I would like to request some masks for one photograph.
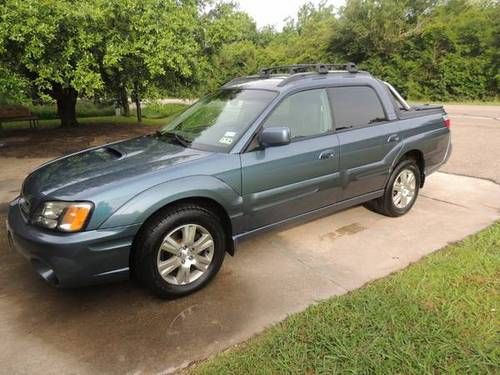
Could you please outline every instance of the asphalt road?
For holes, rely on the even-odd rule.
[[[234,258],[227,257],[219,275],[209,287],[191,296],[173,301],[159,301],[131,282],[71,290],[54,289],[38,279],[28,262],[7,248],[5,231],[0,228],[0,372],[12,374],[21,373],[167,373],[249,338],[274,323],[318,300],[341,294],[402,268],[427,254],[477,231],[500,218],[500,120],[500,107],[474,106],[448,106],[452,122],[454,152],[443,173],[436,173],[429,178],[413,210],[406,216],[396,219],[387,218],[358,207],[283,231],[270,233],[243,244]],[[0,217],[3,203],[16,192],[22,177],[41,160],[0,158]],[[473,178],[459,175],[478,176]]]
[[[453,151],[452,156],[449,161],[441,170],[446,172],[489,179],[500,184],[500,106],[466,105],[447,105],[445,108],[449,114],[452,121],[452,133]]]

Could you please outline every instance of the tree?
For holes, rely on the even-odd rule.
[[[219,2],[201,16],[202,33],[203,37],[202,45],[208,64],[204,78],[206,85],[201,91],[202,93],[213,90],[236,76],[249,74],[255,72],[257,51],[256,42],[259,36],[255,23],[249,15],[241,11],[235,2]]]
[[[103,35],[97,28],[102,19],[100,13],[95,11],[90,1],[79,1],[77,7],[74,0],[48,0],[44,1],[30,0],[17,1],[13,0],[5,0],[0,5],[0,63],[2,67],[0,80],[15,84],[14,80],[26,82],[31,92],[50,95],[56,102],[62,126],[73,126],[77,124],[75,108],[78,95],[91,94],[94,90],[101,89],[103,84],[99,72],[99,67],[97,63],[96,48],[102,41]]]
[[[89,96],[98,91],[113,91],[122,102],[129,88],[132,92],[137,106],[138,121],[142,121],[140,107],[141,95],[151,90],[159,89],[175,91],[181,86],[193,83],[203,60],[200,47],[201,36],[198,22],[198,2],[194,0],[84,0],[80,1],[66,0],[26,1],[7,0],[0,5],[1,22],[0,31],[0,72],[10,72],[1,76],[0,81],[7,80],[13,85],[22,77],[29,83],[32,92],[50,95],[56,101],[62,127],[76,125],[76,103],[78,96]]]
[[[213,53],[219,50],[223,45],[243,41],[250,41],[254,42],[258,35],[255,22],[249,15],[239,9],[237,4],[233,2],[219,2],[200,18],[203,25],[204,40],[203,41],[206,53]]]
[[[203,62],[200,45],[200,32],[197,20],[198,14],[197,2],[188,0],[181,1],[167,0],[100,0],[99,4],[106,22],[106,36],[102,66],[103,75],[113,77],[120,82],[115,82],[119,89],[125,91],[130,87],[137,110],[137,120],[141,122],[141,96],[149,91],[160,90],[164,92],[174,92],[181,85],[193,83]]]
[[[316,5],[310,3],[306,3],[299,9],[296,20],[289,18],[284,27],[282,32],[277,34],[267,45],[264,49],[263,54],[266,60],[265,65],[274,65],[304,63],[331,62],[331,57],[328,49],[330,41],[336,30],[336,19],[333,7],[323,1]]]
[[[337,31],[331,39],[330,52],[342,59],[357,62],[361,67],[368,70],[375,75],[389,81],[404,94],[414,99],[449,100],[482,99],[493,98],[498,95],[498,82],[495,78],[499,70],[498,54],[499,32],[498,16],[500,8],[499,3],[494,1],[450,0],[348,0],[339,15]]]

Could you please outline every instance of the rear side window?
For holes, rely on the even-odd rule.
[[[354,86],[350,87],[337,87],[328,89],[335,125],[337,130],[356,127],[360,127],[386,120],[382,105],[378,97],[373,89],[367,86]]]

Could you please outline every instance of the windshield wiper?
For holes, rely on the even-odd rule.
[[[157,131],[156,134],[159,137],[166,136],[174,140],[179,144],[187,148],[191,143],[192,142],[185,137],[177,133],[173,132],[165,132]]]

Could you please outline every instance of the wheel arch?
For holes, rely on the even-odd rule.
[[[218,216],[221,219],[223,228],[225,235],[225,246],[226,252],[233,256],[235,251],[234,241],[232,235],[232,224],[229,216],[225,208],[218,202],[215,199],[204,196],[191,196],[178,199],[170,202],[160,207],[150,214],[148,218],[141,225],[134,238],[129,256],[129,264],[133,265],[133,257],[138,245],[137,240],[140,236],[140,234],[147,226],[150,222],[160,215],[165,215],[167,212],[184,205],[193,205],[198,206],[211,212]]]
[[[412,159],[416,162],[420,172],[420,188],[422,188],[424,184],[425,180],[425,160],[424,155],[422,151],[417,149],[413,149],[403,152],[393,165],[392,170],[403,160]]]

